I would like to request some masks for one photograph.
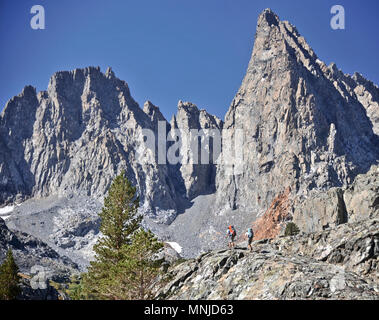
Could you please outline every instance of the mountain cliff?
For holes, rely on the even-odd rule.
[[[90,67],[85,69],[77,69],[71,72],[57,72],[51,78],[47,90],[37,94],[33,87],[25,87],[22,93],[8,102],[0,119],[1,141],[3,145],[0,169],[1,178],[0,191],[0,199],[2,203],[30,197],[44,197],[54,194],[62,195],[79,194],[101,198],[106,191],[115,175],[125,169],[130,180],[139,186],[143,204],[150,209],[176,210],[176,195],[165,166],[158,166],[154,159],[148,163],[137,162],[134,151],[142,129],[154,129],[150,115],[145,113],[132,98],[126,83],[116,78],[110,69],[104,74],[97,68]]]
[[[234,131],[241,128],[244,133],[243,156],[243,168],[239,175],[227,175],[222,165],[218,167],[216,177],[217,211],[238,209],[244,214],[252,212],[259,216],[268,208],[274,198],[289,187],[292,194],[306,195],[313,189],[326,190],[332,187],[341,187],[352,183],[357,174],[366,172],[379,160],[379,138],[377,134],[378,112],[378,87],[356,74],[352,77],[345,75],[333,64],[326,66],[318,57],[292,24],[286,21],[280,21],[277,15],[267,8],[258,18],[254,47],[245,77],[225,117],[224,128]]]

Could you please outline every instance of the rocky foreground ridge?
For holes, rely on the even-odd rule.
[[[335,228],[319,232],[275,239],[271,240],[267,239],[253,242],[253,251],[251,252],[241,244],[234,249],[214,251],[203,254],[197,258],[186,261],[170,269],[165,277],[168,282],[165,287],[156,292],[156,299],[355,299],[379,299],[378,267],[379,251],[379,219],[368,219],[362,223],[345,224]]]

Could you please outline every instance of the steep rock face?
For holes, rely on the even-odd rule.
[[[344,200],[347,211],[348,217],[350,222],[358,221],[379,216],[379,166],[372,166],[371,170],[366,174],[362,174],[357,176],[353,184],[347,188],[344,192]]]
[[[226,115],[224,128],[234,131],[241,128],[244,133],[243,156],[243,169],[240,174],[228,175],[223,165],[219,165],[216,177],[217,197],[215,211],[238,209],[243,212],[254,212],[259,215],[267,209],[274,198],[289,186],[294,194],[306,194],[313,189],[328,189],[334,186],[343,186],[351,183],[356,175],[367,171],[379,158],[379,137],[374,134],[376,108],[374,94],[367,94],[364,102],[347,83],[347,79],[334,64],[328,67],[320,61],[304,39],[290,23],[281,20],[270,10],[266,9],[258,19],[254,48],[245,78]],[[374,86],[366,92],[376,91]]]
[[[216,169],[215,164],[221,150],[221,143],[219,143],[219,151],[213,146],[222,140],[216,140],[217,133],[221,139],[221,133],[223,122],[215,116],[211,115],[204,110],[199,110],[196,105],[189,102],[185,102],[179,101],[177,113],[171,120],[171,128],[180,130],[182,141],[180,148],[181,159],[180,164],[180,170],[185,186],[187,198],[191,200],[199,195],[212,193],[216,190],[214,185]],[[209,150],[209,156],[202,155],[202,151]],[[196,141],[197,149],[191,146],[193,141]]]
[[[372,122],[373,130],[376,135],[379,135],[379,89],[377,85],[370,81],[366,79],[359,73],[355,73],[352,77],[345,75],[344,80],[346,86],[350,86],[351,90],[353,90],[357,97],[359,101],[365,108],[368,116]]]
[[[57,72],[51,78],[47,90],[37,94],[33,88],[26,86],[21,94],[8,102],[0,118],[1,151],[0,156],[0,203],[8,202],[33,196],[42,197],[54,194],[61,195],[79,194],[99,198],[103,197],[113,178],[124,169],[133,183],[138,185],[144,210],[154,214],[159,210],[175,212],[177,195],[167,167],[158,165],[153,153],[142,159],[136,159],[135,151],[140,143],[142,129],[155,130],[155,122],[164,116],[157,112],[151,112],[147,106],[144,112],[132,98],[126,83],[116,78],[110,68],[104,75],[99,68],[89,67],[68,72]]]
[[[291,189],[287,188],[284,192],[275,197],[270,206],[264,214],[263,216],[258,218],[253,224],[254,236],[254,240],[268,239],[277,237],[281,232],[286,222],[291,219],[290,211],[292,202],[289,198]]]
[[[294,221],[303,232],[310,232],[319,231],[330,227],[334,227],[343,223],[361,221],[379,216],[379,167],[374,164],[367,173],[363,174],[357,175],[353,183],[344,188],[332,188],[326,191],[312,190],[306,197],[296,197],[292,203],[290,211]]]
[[[201,194],[214,193],[215,168],[213,156],[212,129],[222,130],[222,121],[188,102],[179,102],[177,115],[173,117],[172,124],[168,123],[158,108],[148,100],[141,109],[131,96],[127,84],[116,77],[110,68],[104,75],[99,68],[89,67],[68,72],[58,72],[52,76],[47,90],[37,94],[34,88],[26,86],[21,94],[9,101],[0,118],[0,204],[24,200],[29,197],[66,196],[90,196],[101,200],[115,175],[125,170],[128,177],[138,188],[141,195],[141,208],[144,212],[156,217],[157,221],[167,223],[171,222],[185,198],[191,199]],[[183,139],[178,151],[181,156],[179,164],[162,163],[158,162],[159,123],[163,123],[165,130],[164,139],[171,128],[180,130]],[[198,151],[198,163],[189,149],[189,133],[192,128],[203,135],[202,144]],[[141,148],[145,129],[154,135],[154,149]],[[201,164],[201,151],[209,147],[210,151],[209,164]],[[161,148],[167,153],[170,142]],[[183,162],[184,157],[189,157],[187,162]]]
[[[288,221],[292,220],[299,228],[301,232],[307,233],[321,231],[329,228],[333,228],[345,223],[350,222],[364,221],[368,219],[377,218],[379,214],[379,171],[378,166],[373,165],[367,173],[357,175],[353,183],[344,188],[334,187],[327,190],[311,190],[306,196],[302,195],[291,195],[289,189],[275,197],[270,206],[263,215],[256,220],[253,224],[255,232],[255,240],[273,238],[283,234]]]
[[[343,189],[339,188],[332,188],[326,191],[312,190],[307,197],[303,198],[300,197],[295,200],[292,207],[293,213],[293,220],[300,229],[305,232],[313,232],[322,230],[329,227],[334,227],[348,221],[346,206],[343,199]]]
[[[34,178],[29,169],[29,165],[24,156],[24,152],[23,148],[24,140],[31,140],[32,138],[36,111],[38,107],[38,102],[35,89],[30,86],[26,86],[20,94],[9,101],[6,108],[8,110],[12,109],[12,112],[4,110],[0,118],[0,204],[8,200],[12,200],[25,194],[31,194],[34,183]]]

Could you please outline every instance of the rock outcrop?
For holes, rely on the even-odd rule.
[[[291,206],[290,212],[293,220],[303,232],[310,232],[319,231],[330,227],[334,227],[347,222],[353,222],[365,220],[379,216],[379,167],[374,165],[367,173],[358,175],[352,184],[347,187],[341,188],[332,188],[326,191],[312,190],[306,197],[296,197]]]
[[[358,221],[379,216],[379,166],[372,166],[371,170],[366,174],[362,174],[357,176],[353,184],[347,187],[344,191],[343,196],[349,222]]]
[[[310,257],[318,261],[322,261],[334,264],[347,270],[354,272],[378,285],[379,273],[379,217],[372,219],[368,219],[363,221],[343,224],[326,230],[312,233],[304,233],[291,237],[281,237],[270,242],[274,246],[284,254],[295,254]]]
[[[221,151],[221,133],[223,122],[215,116],[211,115],[204,110],[199,110],[196,105],[189,102],[185,102],[179,101],[177,113],[171,120],[171,128],[179,130],[182,140],[180,147],[181,157],[180,166],[180,170],[185,186],[187,199],[191,200],[197,196],[204,194],[215,193],[215,185],[216,163]],[[218,153],[213,147],[213,142],[217,137],[217,133],[220,139],[219,144],[220,149]],[[197,148],[192,148],[191,144],[195,141]],[[202,154],[203,150],[208,150],[209,154]]]
[[[253,224],[254,236],[253,240],[269,239],[274,238],[281,234],[283,227],[287,221],[291,220],[291,216],[290,212],[291,206],[291,201],[289,197],[291,191],[289,187],[284,192],[275,197],[270,206],[261,218],[260,216]]]
[[[352,184],[344,188],[334,187],[327,190],[311,190],[307,196],[301,195],[292,195],[289,188],[275,197],[270,206],[263,215],[256,220],[253,225],[255,232],[254,240],[273,238],[283,234],[287,223],[290,221],[294,222],[301,232],[309,233],[335,227],[348,222],[356,222],[379,217],[379,171],[378,166],[373,165],[367,173],[358,175]]]
[[[350,87],[349,90],[353,90],[359,102],[363,105],[366,110],[366,112],[372,123],[374,133],[379,136],[379,89],[377,85],[370,81],[366,79],[359,73],[354,73],[354,76],[345,75],[343,80],[344,80],[345,85]]]
[[[238,247],[233,250],[224,250],[209,252],[202,255],[195,259],[188,260],[168,270],[168,282],[164,288],[157,291],[155,296],[159,299],[309,299],[379,299],[379,289],[377,281],[378,274],[377,264],[379,253],[379,247],[378,220],[373,220],[363,225],[358,223],[351,225],[347,224],[333,230],[309,235],[299,235],[295,237],[287,237],[276,240],[268,240],[254,241],[252,252],[243,247]]]

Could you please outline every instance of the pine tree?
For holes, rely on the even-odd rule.
[[[146,231],[141,228],[139,231],[134,234],[130,245],[123,246],[122,251],[123,259],[113,266],[110,271],[113,282],[110,291],[116,299],[152,299],[152,286],[158,274],[159,274],[162,260],[157,259],[156,255],[163,246],[150,231]]]
[[[300,231],[298,227],[295,223],[291,222],[287,223],[285,230],[285,236],[293,236],[299,233]]]
[[[2,265],[0,265],[0,300],[13,300],[17,298],[21,293],[21,289],[19,284],[21,279],[19,275],[19,269],[16,263],[15,263],[12,251],[9,249],[7,253],[6,258]]]
[[[88,273],[83,276],[83,291],[89,298],[104,299],[115,299],[109,292],[112,281],[110,270],[121,261],[123,257],[122,250],[123,246],[130,245],[133,234],[139,229],[142,218],[137,212],[139,205],[139,199],[136,194],[136,189],[126,177],[124,170],[120,175],[115,178],[104,201],[104,206],[100,214],[101,222],[100,230],[103,235],[94,247],[95,254],[95,261],[91,262]]]

